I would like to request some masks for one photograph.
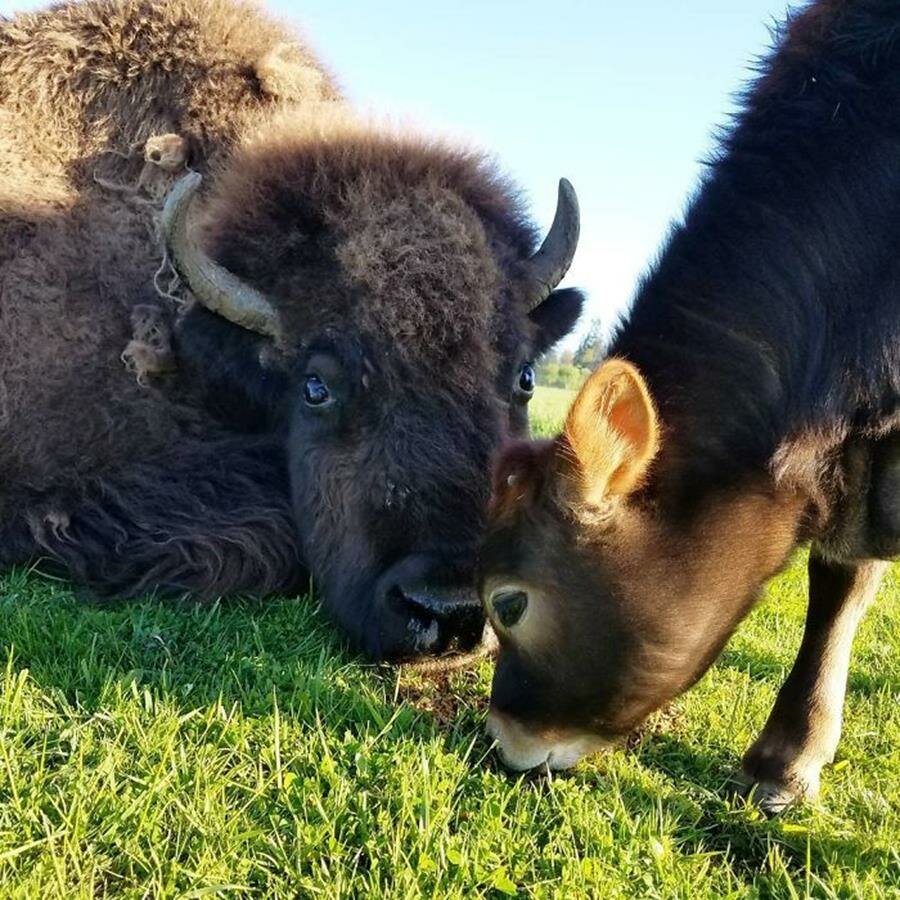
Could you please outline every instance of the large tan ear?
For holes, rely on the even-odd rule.
[[[581,469],[583,498],[587,503],[598,504],[608,495],[625,495],[635,489],[643,479],[659,447],[659,428],[656,414],[646,383],[637,369],[625,360],[610,359],[594,372],[582,388],[567,417],[565,435]]]

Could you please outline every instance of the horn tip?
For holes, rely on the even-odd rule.
[[[567,178],[563,177],[559,179],[559,196],[561,200],[565,199],[571,205],[578,207],[578,201],[576,192],[571,182]]]
[[[176,181],[170,190],[166,205],[179,203],[184,198],[193,195],[199,187],[203,180],[202,176],[199,172],[191,171]]]

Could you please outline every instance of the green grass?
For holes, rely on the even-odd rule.
[[[560,429],[567,410],[577,393],[563,388],[543,387],[538,387],[529,405],[529,414],[532,432],[537,436],[550,436]]]
[[[875,897],[900,895],[900,629],[900,580],[896,569],[860,632],[853,664],[839,765],[826,771],[822,801],[770,822],[726,798],[721,788],[764,719],[800,638],[804,602],[803,560],[799,558],[744,625],[712,672],[630,750],[611,753],[552,780],[512,778],[498,769],[482,732],[490,665],[436,680],[363,662],[347,653],[310,598],[236,602],[204,607],[143,601],[105,607],[80,600],[67,585],[21,571],[0,579],[0,637],[7,653],[0,686],[0,897],[159,897],[244,896],[401,897],[536,896],[559,897]],[[549,405],[566,399],[544,395],[535,402]]]

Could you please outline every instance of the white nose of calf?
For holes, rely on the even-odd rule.
[[[557,731],[540,733],[530,731],[518,721],[491,709],[488,718],[486,728],[488,735],[497,742],[499,756],[506,767],[514,771],[525,771],[546,765],[550,770],[562,770],[570,768],[585,756],[603,749],[607,746],[607,742],[594,735],[571,733],[567,734]]]

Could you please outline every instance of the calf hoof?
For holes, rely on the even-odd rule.
[[[756,777],[743,768],[735,779],[737,792],[767,816],[777,816],[790,807],[805,801],[815,800],[819,792],[819,773],[794,774],[777,779]]]

